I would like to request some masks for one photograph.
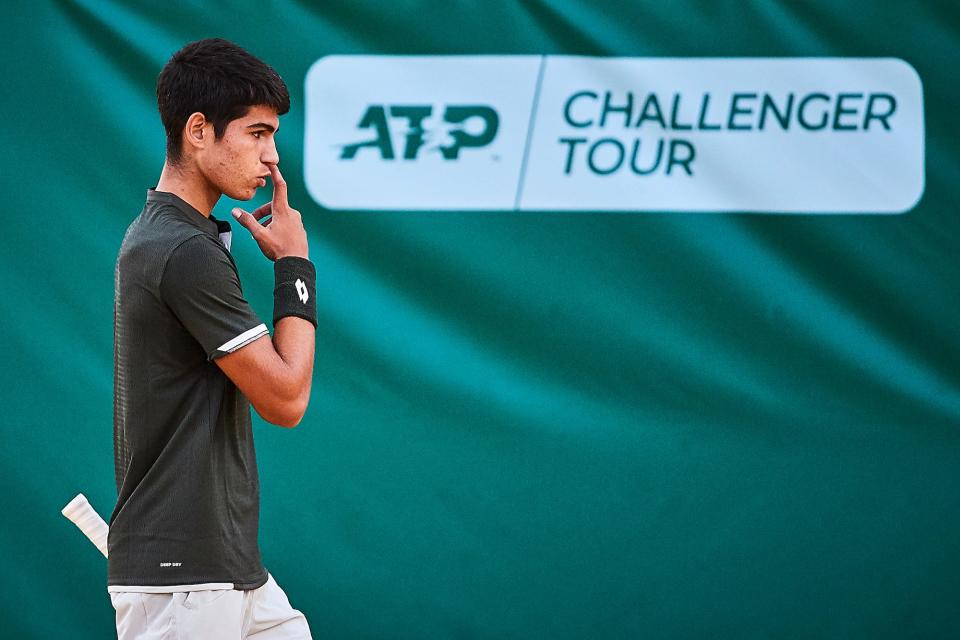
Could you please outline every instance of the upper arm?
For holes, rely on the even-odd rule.
[[[162,299],[185,328],[201,346],[209,359],[213,360],[235,351],[270,332],[250,306],[243,295],[237,271],[225,249],[215,238],[199,235],[182,242],[167,259],[160,285]]]
[[[303,413],[298,406],[302,395],[291,381],[288,369],[271,341],[268,329],[244,298],[236,268],[223,247],[210,237],[196,236],[182,243],[168,258],[161,281],[160,289],[163,299],[185,328],[199,343],[210,360],[214,361],[248,399],[261,416],[272,423],[293,426]]]

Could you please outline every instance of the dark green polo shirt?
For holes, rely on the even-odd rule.
[[[258,548],[259,486],[249,402],[213,361],[269,333],[244,298],[236,266],[229,251],[230,224],[206,217],[173,194],[150,190],[142,213],[130,224],[121,246],[115,271],[114,358],[114,454],[118,501],[110,520],[108,585],[159,586],[230,582],[238,589],[256,589],[268,579]]]

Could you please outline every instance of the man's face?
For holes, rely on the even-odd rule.
[[[279,118],[274,108],[263,106],[252,106],[244,116],[229,122],[223,136],[218,141],[214,136],[213,125],[209,123],[209,131],[205,130],[204,135],[209,135],[214,142],[196,155],[197,166],[212,187],[231,198],[244,201],[253,198],[257,188],[265,186],[267,177],[270,173],[268,165],[278,163],[279,158],[275,142],[275,134],[279,126]]]

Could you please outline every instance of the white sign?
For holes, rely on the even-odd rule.
[[[924,191],[924,125],[921,80],[909,63],[893,58],[599,58],[568,56],[329,56],[314,63],[306,77],[305,181],[317,203],[333,209],[664,211],[807,213],[902,213],[914,207]]]

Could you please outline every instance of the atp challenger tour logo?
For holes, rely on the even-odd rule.
[[[329,56],[315,62],[306,77],[305,179],[312,197],[323,206],[339,209],[661,211],[808,213],[903,213],[917,204],[924,190],[924,128],[921,81],[913,68],[902,60],[887,58],[598,58],[571,56]]]
[[[451,105],[444,108],[442,120],[437,121],[432,105],[395,105],[388,107],[381,105],[369,105],[358,125],[358,129],[372,129],[376,137],[367,141],[344,145],[339,157],[343,160],[353,159],[362,148],[376,149],[383,160],[394,160],[397,156],[391,137],[391,129],[388,118],[400,121],[404,137],[401,159],[408,160],[416,159],[419,151],[425,147],[430,151],[438,151],[445,160],[456,160],[462,148],[483,147],[491,143],[496,135],[499,122],[498,114],[493,108],[483,105]],[[469,130],[467,125],[475,119],[481,123],[478,130]]]

